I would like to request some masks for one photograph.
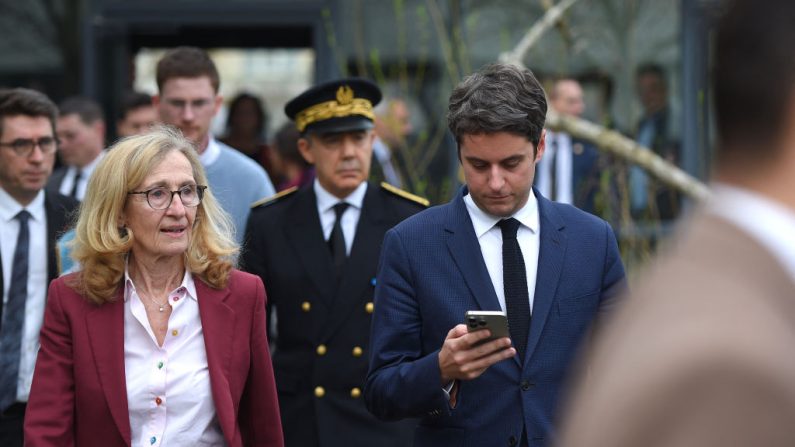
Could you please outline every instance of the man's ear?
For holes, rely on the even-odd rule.
[[[215,116],[219,111],[223,103],[223,96],[219,94],[216,94],[214,99],[213,110],[213,116]]]
[[[534,162],[537,163],[541,160],[545,150],[546,129],[542,129],[541,138],[540,136],[539,142],[536,148],[535,158]]]
[[[314,165],[315,161],[314,155],[311,148],[311,143],[309,140],[310,137],[303,137],[303,136],[298,139],[297,143],[298,149],[304,159],[310,164]]]

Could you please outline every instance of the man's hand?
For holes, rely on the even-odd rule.
[[[496,363],[516,355],[516,350],[511,345],[511,341],[507,336],[473,347],[481,341],[490,337],[490,330],[480,330],[469,333],[465,324],[459,324],[449,331],[447,336],[439,353],[439,363],[441,374],[441,384],[448,384],[454,380],[471,380],[480,376],[487,368]]]

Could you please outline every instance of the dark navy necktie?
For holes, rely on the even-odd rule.
[[[550,194],[549,199],[553,201],[558,201],[557,193],[558,194],[558,163],[560,148],[557,141],[557,137],[553,136],[551,139],[551,146],[553,150],[551,152],[552,157],[550,171]]]
[[[340,202],[333,206],[335,214],[335,221],[329,240],[329,247],[331,251],[336,273],[338,280],[341,275],[343,266],[347,257],[345,240],[341,225],[341,219],[344,212],[348,208],[349,204],[344,202]]]
[[[18,373],[21,354],[21,342],[25,313],[25,304],[27,296],[29,237],[28,221],[31,216],[27,210],[21,210],[16,217],[19,222],[19,230],[17,242],[13,258],[12,272],[7,302],[4,309],[2,326],[0,330],[0,413],[16,401]]]
[[[502,232],[503,281],[506,307],[510,333],[514,345],[520,358],[524,358],[529,330],[531,316],[526,271],[523,256],[517,238],[517,231],[520,225],[519,221],[513,218],[501,220],[498,224]]]
[[[78,198],[77,191],[78,191],[78,187],[81,177],[81,171],[78,169],[76,172],[72,189],[70,196],[76,199]]]

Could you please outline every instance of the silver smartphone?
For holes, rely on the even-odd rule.
[[[501,311],[488,311],[472,310],[465,313],[465,323],[469,332],[472,332],[485,329],[490,329],[491,336],[478,344],[481,344],[499,338],[506,337],[510,337],[507,316],[505,312]]]

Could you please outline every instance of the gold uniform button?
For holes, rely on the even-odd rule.
[[[357,346],[355,346],[352,351],[352,355],[355,357],[361,357],[363,353],[363,351],[361,347]]]
[[[374,310],[374,304],[373,302],[369,302],[365,304],[365,309],[368,314],[372,314]]]
[[[352,398],[359,398],[361,395],[361,391],[358,387],[354,387],[353,389],[352,387],[350,394]]]
[[[311,309],[311,303],[307,301],[304,301],[301,305],[301,309],[305,312],[309,312]]]
[[[325,390],[323,387],[319,386],[318,386],[314,388],[314,393],[317,398],[322,398],[325,394]]]
[[[327,347],[324,345],[322,344],[316,347],[316,353],[320,356],[321,356],[325,355],[327,351]]]
[[[178,330],[174,329],[176,330],[172,330],[172,332],[171,332],[173,336],[178,336],[179,333]]]

